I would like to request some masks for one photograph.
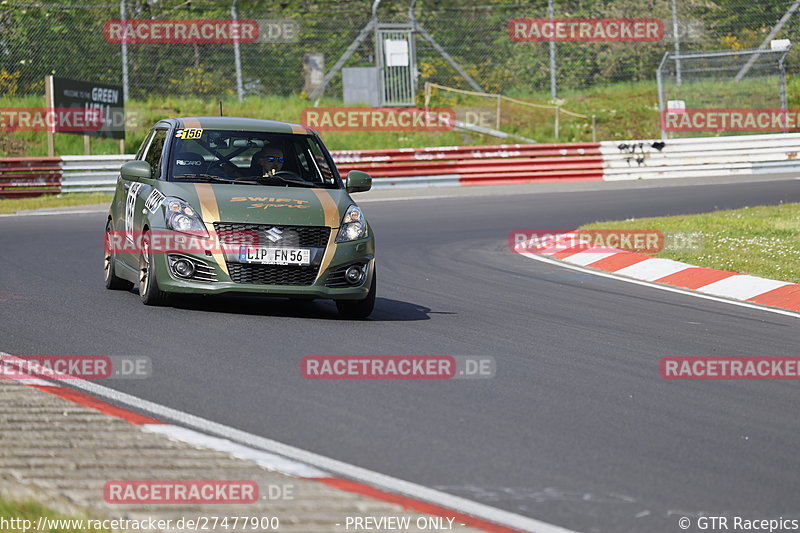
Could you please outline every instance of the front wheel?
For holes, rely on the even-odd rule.
[[[337,310],[343,318],[352,319],[362,319],[366,318],[373,312],[376,298],[376,280],[377,274],[373,271],[372,282],[367,297],[362,300],[342,300],[336,301]]]
[[[168,293],[160,290],[158,286],[156,271],[150,244],[150,237],[149,232],[144,234],[142,241],[142,251],[139,263],[139,288],[140,298],[143,304],[152,306],[163,305],[168,301]]]
[[[111,220],[107,222],[105,233],[104,266],[104,277],[105,287],[110,290],[128,290],[132,289],[134,284],[129,281],[119,277],[115,273],[115,255],[114,251],[115,245],[114,235]]]

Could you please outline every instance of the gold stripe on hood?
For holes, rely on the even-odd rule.
[[[194,184],[200,205],[201,216],[210,235],[215,235],[215,229],[212,223],[220,221],[219,210],[216,198],[211,184],[203,183],[196,183]],[[225,255],[217,252],[211,254],[223,272],[229,275]],[[214,248],[219,250],[219,246],[215,244]]]
[[[317,280],[321,277],[330,264],[336,251],[336,239],[340,222],[339,210],[337,204],[327,190],[323,189],[311,189],[318,198],[322,206],[325,219],[325,225],[332,228],[329,239],[318,273]]]
[[[325,220],[325,225],[332,228],[338,228],[340,224],[339,210],[337,204],[327,190],[314,188],[312,190],[319,200],[323,209]]]

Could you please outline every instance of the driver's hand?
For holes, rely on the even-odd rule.
[[[239,169],[235,165],[228,163],[223,163],[221,166],[225,172],[235,175],[238,179],[242,177],[240,173],[239,174]]]

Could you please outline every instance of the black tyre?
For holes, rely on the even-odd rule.
[[[104,271],[104,277],[105,287],[110,290],[129,290],[133,288],[133,283],[115,275],[115,256],[113,243],[111,239],[113,228],[110,219],[107,223],[105,232],[104,261],[103,265]]]
[[[140,298],[143,304],[155,306],[167,304],[169,294],[160,290],[158,284],[155,265],[153,261],[153,255],[150,246],[150,238],[149,231],[143,235],[142,242],[142,251],[139,262],[139,290]]]
[[[362,300],[344,300],[336,301],[337,310],[343,318],[352,319],[362,319],[366,318],[373,312],[376,298],[376,283],[377,273],[373,272],[372,282],[368,294],[366,298]]]

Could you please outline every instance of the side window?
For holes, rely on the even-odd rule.
[[[325,157],[322,151],[313,138],[307,136],[307,143],[313,158],[311,163],[315,163],[323,177],[324,183],[334,183],[333,173],[327,162]]]
[[[153,170],[153,176],[157,179],[159,178],[161,173],[160,162],[163,149],[167,134],[167,130],[163,129],[155,130],[155,133],[145,156],[144,155],[144,160],[148,162]]]
[[[136,155],[136,160],[143,160],[145,152],[150,143],[154,133],[152,129],[145,138],[142,143]]]

